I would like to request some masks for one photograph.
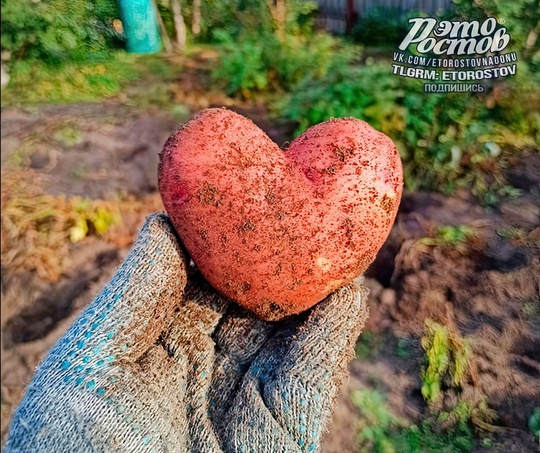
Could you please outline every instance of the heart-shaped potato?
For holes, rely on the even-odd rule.
[[[366,270],[387,238],[396,215],[402,192],[402,169],[399,154],[390,139],[364,122],[353,118],[335,119],[314,126],[296,139],[283,151],[249,119],[226,109],[208,109],[202,111],[172,135],[165,144],[159,167],[159,187],[165,208],[182,241],[201,273],[214,288],[266,320],[275,320],[304,311]]]

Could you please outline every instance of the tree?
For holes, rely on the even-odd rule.
[[[200,34],[201,30],[201,0],[193,0],[192,9],[192,33],[196,36]]]
[[[171,12],[172,12],[175,29],[176,47],[181,51],[185,50],[186,44],[186,38],[187,36],[185,22],[182,13],[181,5],[179,0],[171,0]]]

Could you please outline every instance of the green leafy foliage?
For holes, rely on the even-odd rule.
[[[395,415],[389,407],[383,395],[379,392],[368,389],[355,391],[351,394],[351,401],[361,414],[358,420],[358,431],[356,439],[360,451],[372,451],[378,453],[437,453],[444,452],[448,453],[473,451],[474,442],[471,430],[465,425],[451,429],[442,430],[437,428],[432,420],[424,420],[418,425],[410,424],[405,420]]]
[[[464,18],[483,18],[487,14],[505,18],[510,32],[518,28],[515,45],[523,53],[529,52],[529,57],[518,60],[518,76],[491,84],[485,94],[457,93],[436,94],[423,92],[423,82],[398,77],[391,74],[390,63],[377,61],[368,56],[362,65],[348,53],[338,49],[332,58],[331,70],[316,78],[309,76],[299,82],[277,106],[279,114],[299,123],[298,134],[311,126],[334,117],[352,116],[369,122],[372,126],[390,136],[397,145],[404,162],[405,184],[410,190],[434,190],[449,194],[461,187],[469,187],[485,204],[494,205],[504,198],[519,196],[519,191],[505,183],[504,170],[510,156],[537,145],[540,140],[540,116],[538,108],[540,93],[537,88],[540,78],[534,62],[533,51],[540,43],[535,37],[538,32],[538,8],[532,8],[530,0],[521,0],[512,4],[494,0],[484,0],[473,3],[456,0],[458,13]],[[379,44],[368,40],[381,35],[391,40],[403,31],[386,16],[374,14],[359,23],[357,33],[366,33],[362,41]]]
[[[328,72],[332,59],[332,55],[337,45],[337,41],[328,34],[315,34],[308,37],[292,35],[285,35],[281,40],[275,33],[257,32],[250,32],[242,33],[236,40],[224,32],[220,33],[216,32],[216,36],[220,39],[220,64],[212,73],[213,79],[224,87],[228,95],[240,95],[247,99],[255,93],[266,90],[279,91],[292,91],[303,79],[318,79]]]
[[[443,225],[438,228],[437,233],[437,239],[443,244],[447,244],[453,246],[463,243],[467,241],[475,236],[475,229],[466,225],[452,226]]]
[[[221,43],[223,32],[236,40],[240,35],[256,31],[262,33],[266,38],[268,33],[273,34],[279,29],[286,35],[305,36],[311,35],[313,31],[313,13],[318,9],[315,1],[292,0],[284,2],[269,2],[265,0],[233,0],[229,1],[217,0],[209,0],[202,3],[202,29],[199,39],[206,42]],[[278,3],[285,6],[281,24],[273,13]],[[189,23],[189,12],[186,17]]]
[[[398,339],[396,346],[394,350],[394,354],[398,357],[404,359],[408,359],[411,355],[412,351],[412,347],[411,342],[408,338],[403,337]]]
[[[360,18],[351,31],[351,36],[354,40],[366,45],[375,46],[389,46],[396,48],[406,35],[408,31],[407,17],[417,17],[421,14],[409,10],[408,14],[401,14],[401,10],[394,10],[391,8],[376,8],[366,16]]]
[[[332,56],[338,46],[338,42],[328,34],[318,33],[309,36],[287,35],[281,40],[277,39],[268,39],[266,53],[268,65],[268,77],[277,89],[282,88],[288,91],[295,89],[298,83],[306,78],[317,79],[324,75],[328,72],[333,61]]]
[[[534,410],[534,411],[532,415],[530,416],[528,424],[529,426],[530,431],[534,433],[540,440],[540,407],[539,407]]]
[[[367,121],[374,127],[388,134],[392,130],[404,130],[403,110],[396,105],[396,101],[405,95],[396,77],[388,77],[388,68],[382,65],[350,66],[347,55],[342,55],[342,61],[336,61],[331,71],[324,77],[317,81],[306,78],[296,89],[294,93],[284,100],[280,106],[288,118],[299,123],[298,134],[313,125],[334,117],[343,117],[352,116]]]
[[[357,358],[364,359],[370,359],[376,356],[384,342],[384,338],[378,334],[368,331],[364,331],[357,341],[355,347],[355,353]]]
[[[506,183],[504,171],[512,157],[529,148],[536,148],[540,140],[540,72],[536,63],[538,46],[538,12],[533,0],[521,0],[509,3],[498,0],[456,1],[456,14],[466,18],[481,19],[489,15],[504,19],[520,55],[517,76],[490,84],[486,93],[424,94],[422,82],[401,78],[391,74],[390,62],[363,55],[360,48],[324,33],[316,33],[313,24],[314,2],[287,1],[283,15],[275,8],[282,3],[259,0],[209,0],[202,3],[202,33],[197,39],[216,44],[220,55],[219,64],[212,71],[213,81],[230,95],[248,99],[263,95],[277,116],[298,122],[298,134],[311,126],[331,118],[352,116],[366,121],[393,139],[403,159],[406,187],[411,190],[433,190],[449,194],[462,187],[470,188],[486,205],[497,205],[501,199],[519,196],[520,192]],[[119,52],[111,52],[123,39],[110,24],[119,14],[114,0],[77,0],[67,3],[62,0],[2,0],[2,49],[12,56],[8,62],[11,82],[3,92],[2,105],[44,102],[50,103],[92,101],[116,94],[138,74],[131,61]],[[390,13],[375,12],[358,25],[357,33],[364,34],[364,41],[379,45],[381,36],[391,42],[403,32],[404,19]],[[170,90],[165,87],[156,94],[166,102],[171,102]],[[188,29],[191,11],[189,2],[182,8]],[[163,18],[170,28],[172,23],[169,11]],[[168,2],[159,0],[162,12],[167,11]],[[185,109],[179,108],[178,117],[185,117]]]
[[[458,387],[464,384],[468,376],[470,359],[472,355],[472,347],[469,341],[460,337],[456,334],[452,334],[447,327],[431,320],[427,319],[425,323],[426,333],[420,342],[426,354],[426,365],[422,371],[422,394],[428,403],[435,403],[441,398],[443,383],[448,380],[450,386]]]
[[[359,421],[359,428],[357,437],[357,441],[363,448],[368,448],[372,451],[388,453],[396,452],[396,439],[399,429],[407,426],[406,421],[396,417],[388,407],[382,394],[376,391],[366,390],[359,390],[351,393],[351,402],[359,409],[362,416]]]
[[[465,244],[476,237],[476,233],[475,229],[469,226],[465,225],[452,226],[448,225],[442,225],[437,228],[434,237],[422,238],[419,242],[424,245],[447,247],[452,247],[454,248]]]
[[[397,452],[418,453],[416,452],[431,453],[437,453],[441,452],[448,453],[460,453],[473,451],[474,447],[474,441],[471,430],[468,428],[464,430],[445,430],[441,431],[437,429],[428,421],[424,421],[418,426],[412,426],[400,436]],[[401,445],[405,446],[403,449]]]
[[[55,132],[53,136],[59,143],[65,147],[71,147],[79,144],[84,141],[84,136],[76,127],[66,124]]]
[[[139,73],[135,65],[136,57],[123,53],[118,53],[103,62],[66,62],[60,65],[49,65],[43,62],[35,61],[19,61],[12,64],[10,85],[2,91],[2,105],[14,105],[44,103],[89,102],[99,100],[117,94],[126,83],[137,78]]]
[[[268,85],[268,66],[265,61],[264,52],[264,43],[260,40],[247,37],[242,37],[238,43],[233,41],[228,34],[223,33],[221,44],[221,65],[213,71],[213,78],[218,81],[223,81],[228,94],[242,93],[247,97],[251,91],[259,91],[265,89]]]
[[[112,28],[112,20],[119,16],[115,0],[100,0],[93,2],[85,0],[73,0],[68,2],[61,0],[50,0],[46,1],[24,0],[12,1],[2,0],[1,37],[3,51],[11,52],[11,62],[23,59],[38,59],[53,63],[58,63],[67,59],[85,60],[104,55],[121,38]]]
[[[468,382],[471,371],[473,351],[470,340],[461,337],[455,328],[425,319],[425,334],[421,339],[421,345],[425,352],[425,364],[422,368],[421,373],[422,383],[421,392],[428,405],[428,411],[429,415],[425,420],[435,432],[453,433],[457,442],[453,444],[463,450],[468,451],[473,448],[471,424],[486,427],[496,418],[495,412],[489,408],[487,397],[479,393],[467,394],[462,390]],[[443,394],[449,397],[443,405]]]
[[[122,44],[122,36],[113,28],[113,21],[120,16],[115,0],[75,0],[67,2],[62,0],[28,0],[12,1],[2,0],[1,36],[3,65],[8,67],[11,81],[2,94],[2,105],[49,102],[48,103],[93,101],[117,93],[124,82],[133,78],[136,72],[126,65],[127,59],[112,52]]]
[[[423,93],[422,82],[400,78],[391,74],[391,70],[387,64],[376,63],[368,58],[364,65],[355,64],[351,59],[343,58],[342,64],[332,64],[332,70],[317,79],[305,79],[276,106],[281,115],[299,123],[298,134],[313,125],[334,117],[352,116],[367,121],[375,128],[390,136],[396,144],[403,159],[406,185],[410,190],[434,190],[451,194],[457,187],[471,187],[474,193],[487,204],[496,204],[502,197],[515,196],[515,191],[505,182],[504,169],[510,156],[535,145],[540,141],[540,114],[535,106],[540,100],[540,94],[532,84],[539,76],[531,73],[519,75],[485,96],[457,93],[443,94]]]
[[[282,2],[283,10],[277,10],[277,6],[269,2],[251,0],[247,2],[240,2],[235,12],[224,13],[224,17],[234,16],[235,20],[228,22],[218,22],[217,28],[213,30],[211,40],[219,45],[220,57],[220,64],[213,72],[214,81],[222,85],[229,95],[239,95],[247,99],[260,91],[292,91],[304,78],[318,79],[327,73],[333,61],[332,57],[338,46],[338,40],[328,34],[315,32],[309,16],[316,6],[313,2]]]
[[[477,0],[473,2],[466,0],[453,0],[456,16],[461,18],[468,19],[482,20],[488,17],[495,17],[500,20],[504,21],[504,25],[512,37],[511,46],[519,51],[521,57],[527,60],[534,68],[538,69],[540,62],[540,39],[537,38],[540,31],[540,10],[537,0],[517,0],[509,2],[502,0]]]

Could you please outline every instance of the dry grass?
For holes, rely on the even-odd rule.
[[[45,281],[56,282],[65,270],[72,245],[76,243],[96,237],[121,247],[132,243],[144,216],[153,211],[162,209],[159,196],[151,196],[144,200],[132,198],[117,200],[93,200],[76,197],[54,196],[44,193],[42,189],[40,176],[34,172],[27,170],[2,174],[1,205],[2,209],[1,224],[2,266],[8,267],[11,271],[18,270],[34,271]]]

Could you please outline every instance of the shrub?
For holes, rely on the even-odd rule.
[[[235,39],[225,32],[215,34],[220,40],[220,65],[211,73],[215,82],[222,84],[229,95],[240,95],[246,98],[250,97],[255,93],[271,89],[275,91],[292,90],[303,78],[317,79],[326,74],[331,62],[331,56],[337,43],[330,35],[322,34],[316,34],[309,37],[286,35],[281,40],[274,33],[260,32],[244,32]]]
[[[424,94],[422,81],[406,80],[392,75],[389,65],[368,61],[361,66],[351,64],[346,58],[342,64],[332,64],[332,69],[318,79],[309,78],[302,81],[276,106],[279,114],[299,123],[298,134],[313,125],[334,117],[352,116],[364,120],[393,139],[403,157],[406,186],[412,190],[433,190],[450,193],[460,186],[472,187],[474,193],[488,204],[495,203],[502,197],[513,193],[505,181],[503,171],[510,155],[536,145],[540,140],[539,92],[533,85],[538,82],[538,76],[528,71],[526,66],[521,66],[516,77],[498,85],[484,95],[452,93],[446,94]]]
[[[99,0],[95,2],[84,0],[74,0],[67,2],[60,0],[39,1],[29,0],[8,1],[2,0],[1,36],[2,50],[10,52],[12,61],[24,59],[37,59],[44,60],[50,63],[56,63],[69,59],[84,60],[104,54],[120,37],[112,27],[112,20],[119,16],[115,0]]]
[[[249,97],[260,91],[274,92],[291,91],[305,78],[318,79],[327,73],[333,61],[333,55],[338,47],[338,40],[325,33],[315,33],[310,15],[317,5],[312,2],[293,1],[280,3],[285,9],[281,10],[270,2],[252,0],[238,3],[238,8],[233,12],[218,2],[213,3],[214,7],[223,11],[224,19],[215,23],[219,24],[212,33],[211,40],[218,43],[220,54],[220,64],[212,73],[214,81],[222,85],[228,94]]]
[[[238,42],[233,41],[229,34],[223,33],[222,35],[220,53],[220,65],[211,73],[214,80],[222,83],[225,87],[226,92],[231,95],[236,93],[240,93],[247,97],[251,91],[259,91],[265,89],[268,85],[267,65],[264,60],[264,46],[261,41],[250,37],[241,37]]]
[[[220,43],[222,33],[227,34],[234,40],[244,33],[260,32],[265,34],[270,33],[282,32],[286,35],[307,36],[313,34],[313,14],[317,8],[316,2],[303,0],[289,0],[285,2],[269,2],[265,0],[209,0],[202,3],[202,30],[199,38],[207,42]],[[276,9],[279,4],[285,8],[284,14],[280,16]],[[189,11],[187,15],[189,20]]]
[[[332,70],[319,80],[305,79],[279,106],[286,117],[299,123],[297,134],[312,126],[333,117],[345,117],[352,116],[367,121],[375,128],[389,134],[393,131],[404,129],[404,111],[397,103],[404,95],[404,91],[399,85],[399,80],[395,77],[388,77],[388,68],[381,65],[370,65],[361,67],[349,66],[345,57],[341,62],[335,61],[332,66]]]
[[[504,20],[504,25],[512,37],[511,46],[519,52],[521,57],[525,59],[537,71],[540,66],[540,39],[538,39],[538,29],[540,22],[540,11],[537,0],[515,0],[511,2],[507,2],[496,0],[477,0],[473,2],[466,0],[453,0],[457,17],[470,20],[474,19],[480,21],[488,17],[494,17]]]
[[[400,14],[399,10],[388,8],[377,8],[365,17],[361,17],[354,26],[351,32],[351,38],[365,45],[378,46],[391,46],[395,49],[406,35],[408,31],[408,23],[405,14]],[[420,15],[416,13],[410,12],[406,16],[413,17]]]

